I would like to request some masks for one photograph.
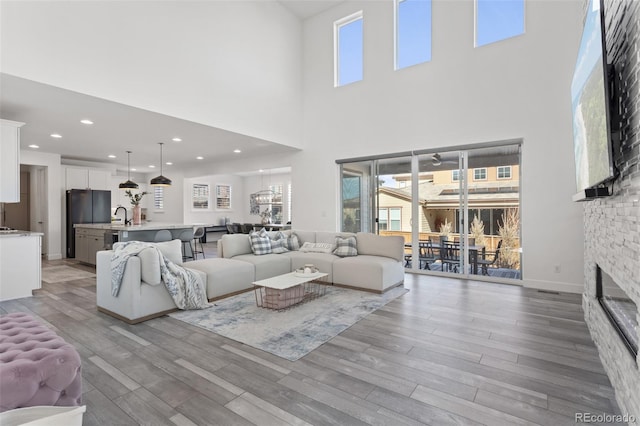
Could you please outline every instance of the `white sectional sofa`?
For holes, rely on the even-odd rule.
[[[301,247],[305,243],[335,244],[336,237],[355,236],[357,244],[357,256],[340,257],[330,253],[291,251],[279,254],[254,255],[252,251],[248,234],[225,234],[218,242],[218,258],[199,260],[182,264],[181,242],[177,240],[156,244],[165,255],[174,262],[199,273],[206,282],[207,296],[210,301],[250,290],[253,282],[293,271],[307,264],[314,264],[319,270],[328,274],[327,281],[337,285],[381,293],[404,282],[404,269],[403,265],[404,237],[382,236],[364,233],[355,234],[307,231],[285,231],[286,236],[295,233]],[[141,252],[140,256],[133,256],[128,259],[119,295],[115,297],[111,295],[111,251],[99,251],[97,255],[97,304],[98,310],[132,324],[147,320],[177,310],[176,306],[161,281],[158,260]]]
[[[328,232],[300,231],[284,231],[287,236],[292,233],[297,236],[301,247],[306,243],[316,243],[335,244],[336,237],[343,237],[355,236],[357,244],[357,256],[341,257],[329,253],[290,251],[280,254],[255,255],[252,251],[248,234],[225,234],[218,242],[218,256],[227,259],[239,260],[251,263],[255,266],[256,281],[292,271],[302,267],[306,264],[314,264],[320,271],[328,274],[327,281],[333,284],[381,293],[404,282],[404,268],[402,263],[404,254],[404,238],[399,236],[382,236],[366,233],[357,234]],[[274,232],[268,233],[273,236]]]

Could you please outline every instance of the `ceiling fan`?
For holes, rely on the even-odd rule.
[[[432,156],[432,162],[433,166],[439,166],[443,164],[458,164],[458,160],[443,160],[440,154],[435,152]]]

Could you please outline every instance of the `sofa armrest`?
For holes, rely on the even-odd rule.
[[[111,296],[111,257],[112,251],[99,251],[96,256],[97,261],[96,266],[96,303],[98,307],[105,309],[127,318],[135,318],[136,306],[139,302],[141,289],[140,259],[136,256],[132,256],[128,259],[119,293],[117,297]]]

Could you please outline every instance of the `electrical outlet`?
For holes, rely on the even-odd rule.
[[[556,273],[560,273],[561,271],[561,266],[559,264],[555,264],[557,265],[554,265],[554,272]]]

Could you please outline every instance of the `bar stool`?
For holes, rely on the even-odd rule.
[[[185,229],[178,235],[178,239],[180,239],[182,243],[182,247],[183,261],[187,259],[194,259],[194,252],[192,244],[192,240],[194,239],[194,233],[193,229]],[[186,249],[187,245],[189,248],[189,255],[187,255]]]
[[[201,253],[204,260],[205,257],[204,250],[201,237],[202,239],[203,235],[204,237],[205,231],[203,227],[197,227],[193,235],[194,239],[194,243],[195,251],[193,251],[194,259],[194,260],[197,259],[197,253]],[[197,249],[198,241],[200,244],[201,249],[199,252]]]

